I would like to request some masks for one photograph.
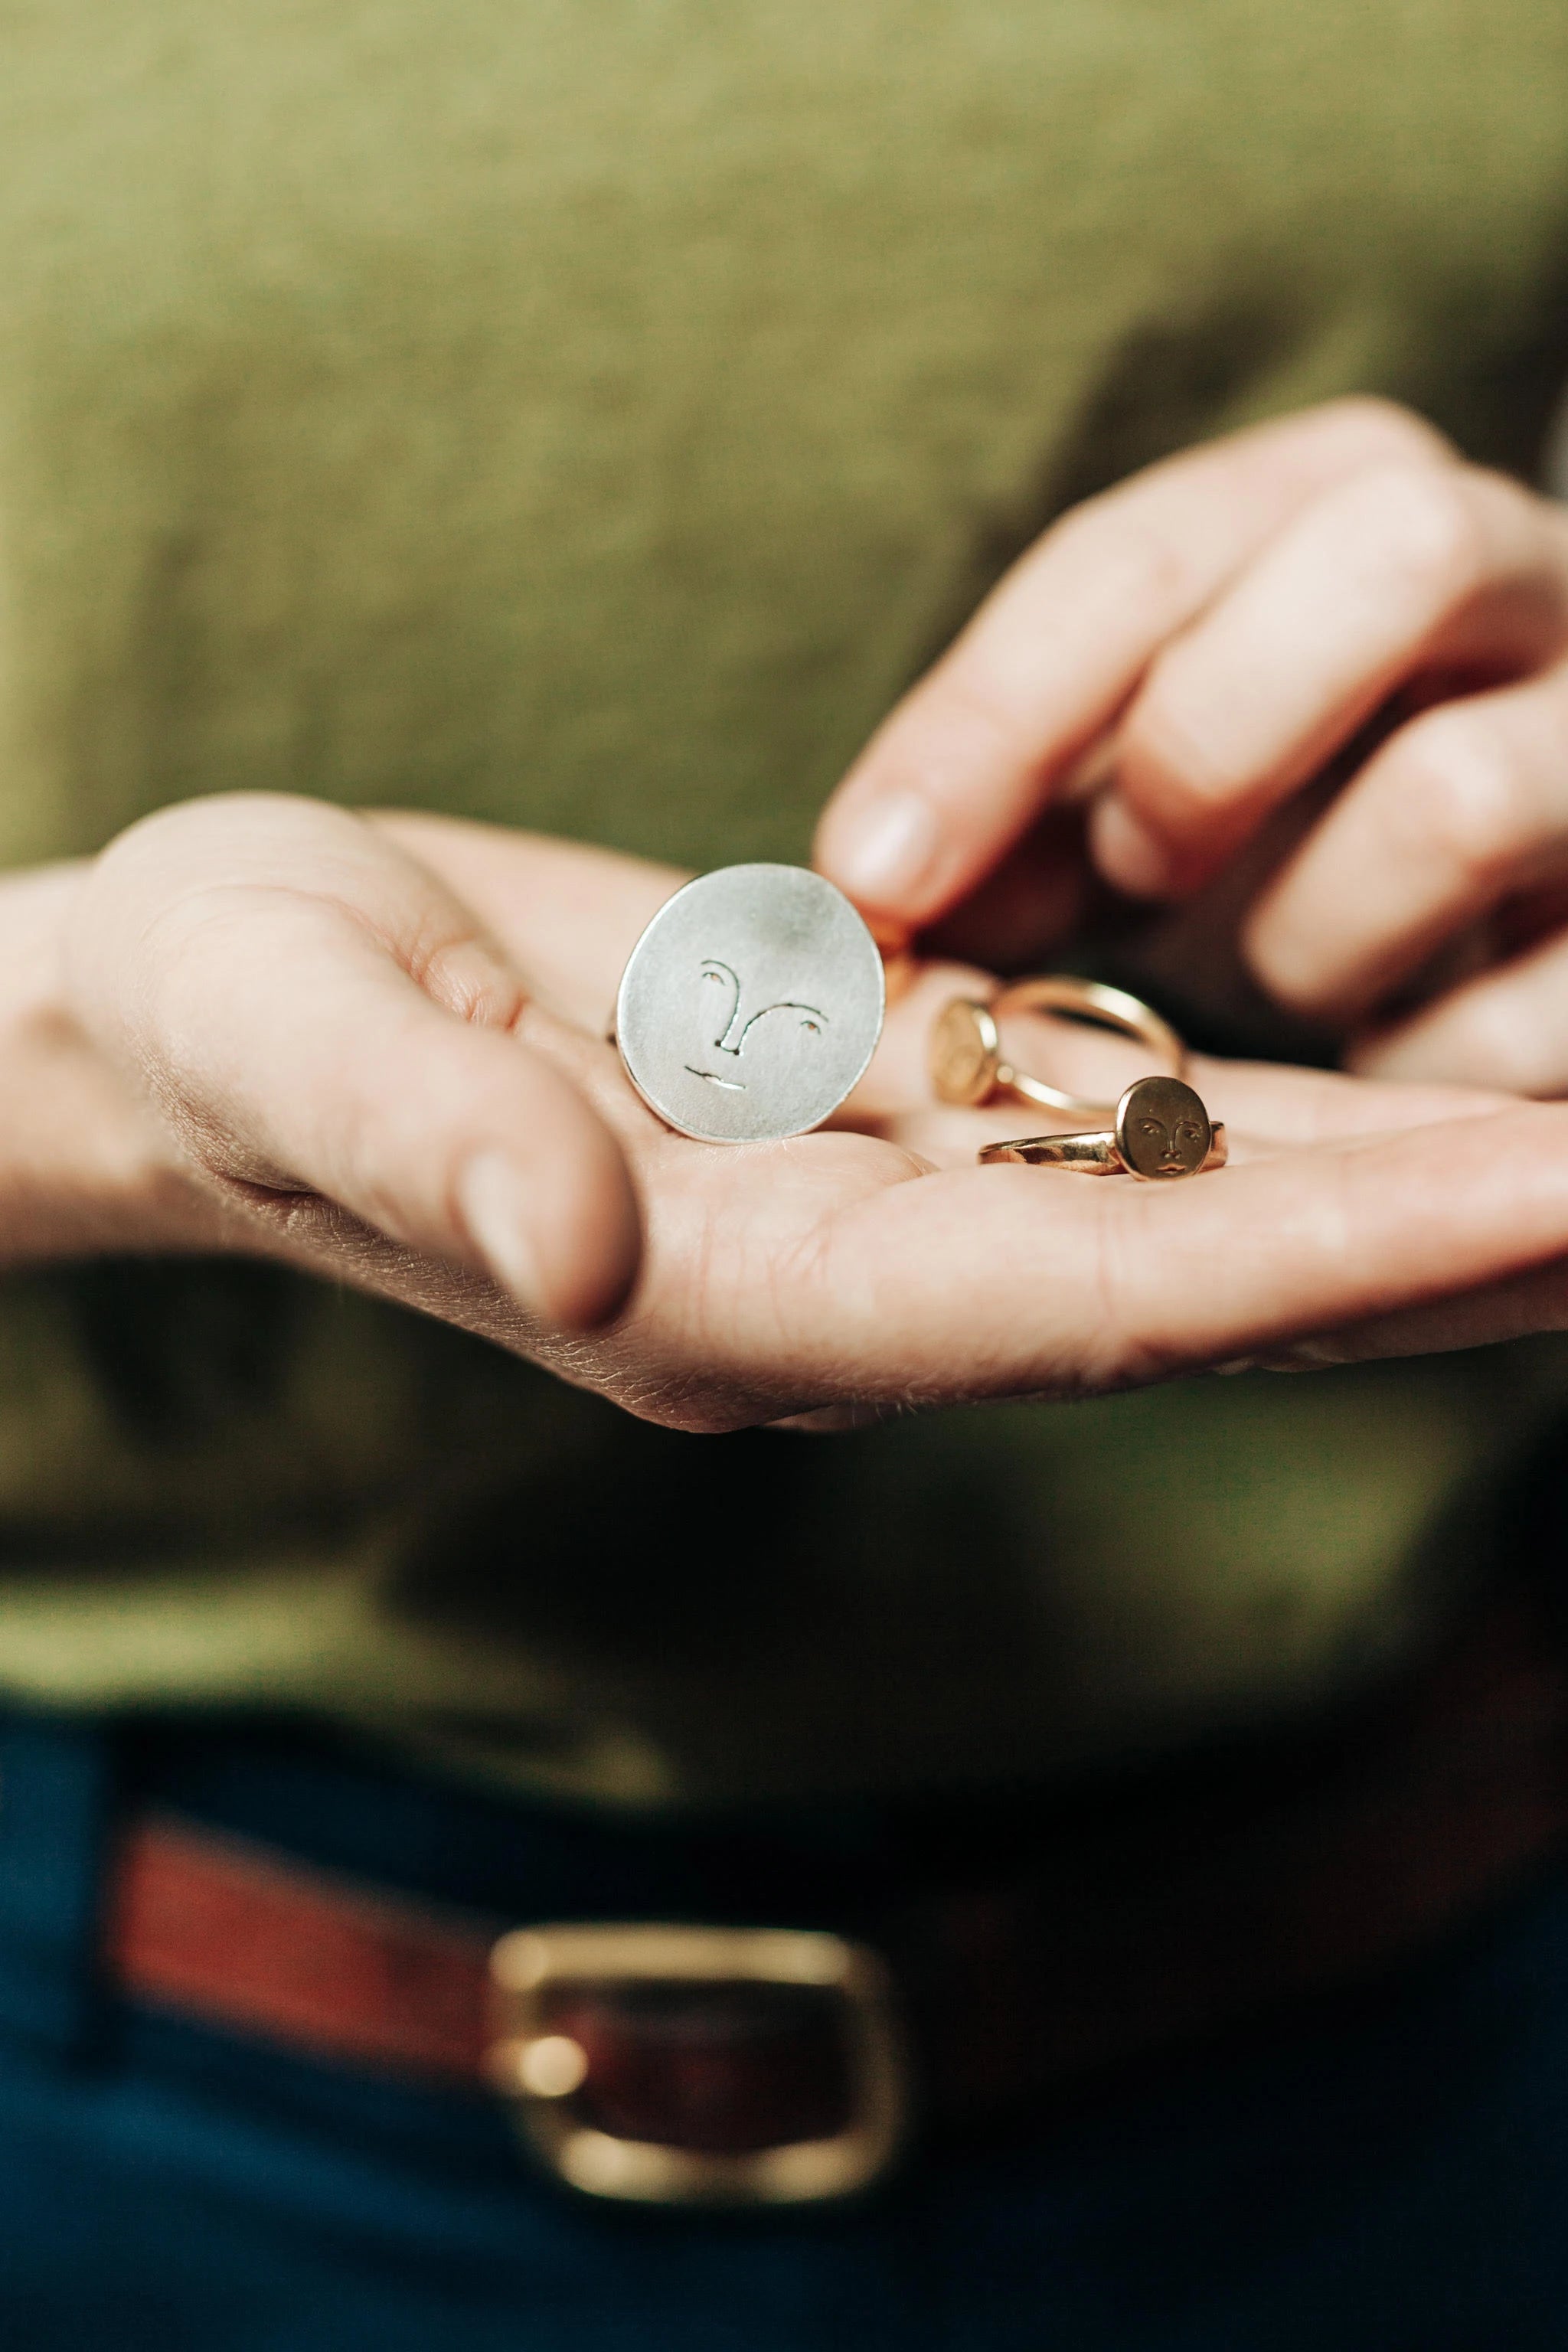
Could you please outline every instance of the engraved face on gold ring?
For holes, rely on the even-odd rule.
[[[973,1107],[985,1102],[994,1088],[1000,1055],[1000,1041],[995,1019],[987,1006],[974,999],[954,998],[944,1007],[932,1025],[928,1051],[929,1067],[935,1093],[944,1102]]]
[[[1116,1143],[1123,1161],[1131,1172],[1149,1181],[1169,1180],[1196,1175],[1203,1168],[1213,1143],[1212,1125],[1202,1099],[1192,1087],[1175,1077],[1154,1076],[1135,1082],[1121,1097],[1116,1118]]]

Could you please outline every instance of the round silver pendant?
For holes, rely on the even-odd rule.
[[[804,867],[760,863],[720,868],[684,886],[655,915],[628,957],[617,994],[616,1034],[624,1066],[637,1090],[666,1124],[692,1138],[717,1143],[774,1140],[808,1131],[836,1111],[865,1072],[880,1035],[886,999],[882,959],[870,932],[849,901],[833,885]]]

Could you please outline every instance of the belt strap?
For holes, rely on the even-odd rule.
[[[1199,1785],[1145,1786],[1046,1826],[1012,1878],[925,1889],[885,1908],[869,1931],[891,1967],[923,2072],[927,2106],[957,2119],[988,2114],[1047,2085],[1262,2013],[1283,2000],[1346,1984],[1451,1926],[1568,1837],[1568,1682],[1554,1646],[1522,1602],[1494,1605],[1428,1674],[1350,1729],[1269,1773],[1209,1770]],[[129,1995],[342,2062],[475,2084],[483,2078],[491,1942],[510,1926],[360,1886],[188,1821],[147,1814],[125,1826],[109,1893],[105,1951],[110,1975]]]
[[[108,1925],[107,1955],[112,1976],[133,1996],[344,2062],[447,2077],[479,2078],[487,2044],[488,1960],[496,1930],[422,1904],[350,1885],[284,1856],[174,1817],[152,1814],[129,1824],[121,1845]]]

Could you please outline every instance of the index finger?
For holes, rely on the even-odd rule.
[[[888,719],[827,804],[815,848],[818,867],[868,910],[915,928],[936,919],[983,878],[1052,796],[1074,761],[1112,721],[1160,645],[1192,619],[1268,537],[1318,489],[1373,464],[1449,461],[1448,445],[1417,419],[1379,401],[1352,400],[1257,428],[1163,463],[1064,518],[1005,577],[949,650]]]

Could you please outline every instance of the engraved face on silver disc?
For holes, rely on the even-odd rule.
[[[695,1139],[717,1142],[772,1141],[810,1130],[836,1110],[865,1072],[881,1033],[885,999],[883,961],[868,927],[835,886],[802,866],[759,863],[723,867],[689,883],[659,909],[634,948],[622,976],[616,1007],[616,1039],[626,1072],[642,1097],[668,1125]]]

